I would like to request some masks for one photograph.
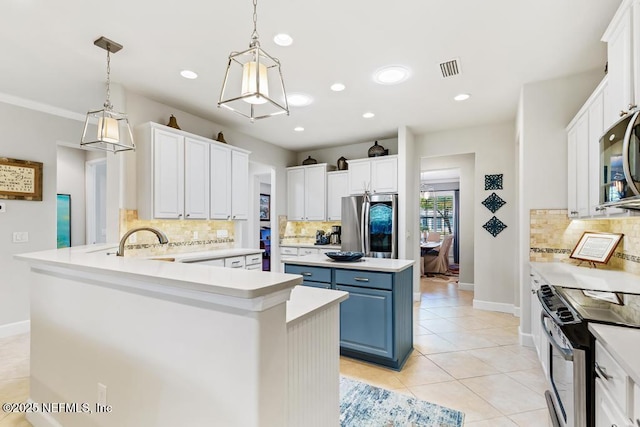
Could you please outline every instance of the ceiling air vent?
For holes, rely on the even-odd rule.
[[[460,59],[456,58],[439,64],[441,73],[443,78],[446,78],[458,75],[461,73],[459,60]]]

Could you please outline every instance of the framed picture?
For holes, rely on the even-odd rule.
[[[57,248],[65,248],[71,246],[71,196],[68,194],[57,194]]]
[[[20,160],[0,157],[0,199],[8,199],[38,201],[42,201],[42,178],[43,164],[39,162]]]
[[[264,194],[260,194],[260,220],[263,221],[270,221],[270,195]]]
[[[571,253],[570,258],[597,263],[607,263],[624,234],[616,233],[590,232],[584,232],[580,239]]]

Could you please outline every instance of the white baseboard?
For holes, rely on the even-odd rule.
[[[490,311],[502,312],[505,313],[514,314],[514,304],[499,303],[484,301],[473,299],[473,308]]]
[[[468,291],[474,291],[474,284],[465,283],[459,282],[458,284],[458,288],[461,290]]]
[[[26,419],[35,427],[65,427],[54,419],[50,413],[36,412],[30,412],[26,414]],[[34,403],[33,399],[28,399],[26,403]]]
[[[530,334],[521,332],[520,327],[519,329],[519,339],[520,345],[528,347],[535,347],[534,345],[533,336]]]
[[[420,301],[421,299],[421,292],[414,292],[413,295],[413,300],[416,301]]]
[[[0,338],[3,338],[15,335],[26,333],[30,332],[30,323],[29,319],[24,321],[17,322],[4,325],[0,325]]]

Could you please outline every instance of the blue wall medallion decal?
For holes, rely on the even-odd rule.
[[[492,175],[485,175],[485,190],[499,190],[503,189],[503,174],[496,174]]]
[[[502,207],[502,206],[506,204],[506,202],[502,199],[494,192],[483,201],[482,202],[483,205],[493,213],[494,213]]]
[[[502,231],[507,227],[504,223],[497,218],[498,217],[493,216],[488,222],[483,225],[483,229],[484,228],[491,234],[495,237]]]

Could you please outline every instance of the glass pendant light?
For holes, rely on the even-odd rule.
[[[248,118],[252,121],[281,114],[290,114],[279,60],[266,53],[260,46],[257,30],[257,0],[253,0],[253,31],[249,48],[241,52],[234,52],[230,54],[221,92],[217,107],[224,107]]]
[[[110,54],[118,52],[123,46],[104,37],[100,37],[93,44],[107,51],[107,77],[106,100],[101,110],[93,111],[89,111],[86,118],[81,141],[81,146],[85,146],[100,150],[114,152],[135,150],[135,147],[131,130],[127,115],[123,113],[113,111],[113,106],[110,100]]]

